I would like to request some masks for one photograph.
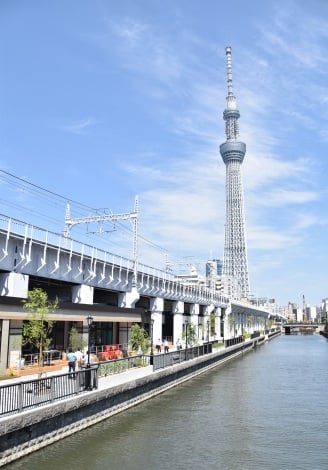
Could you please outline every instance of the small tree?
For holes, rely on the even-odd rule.
[[[265,323],[265,321],[263,317],[259,317],[258,322],[261,328],[260,327],[261,331],[264,331],[266,321]]]
[[[246,323],[249,330],[252,328],[253,324],[254,317],[250,315],[248,315],[247,318]]]
[[[198,337],[195,325],[191,323],[187,323],[182,335],[187,347],[189,346],[193,346],[193,345],[198,343]]]
[[[131,327],[130,333],[130,337],[129,342],[131,346],[132,350],[136,350],[137,351],[141,349],[145,354],[148,351],[150,343],[150,339],[145,329],[138,324],[133,324]]]
[[[71,350],[76,352],[79,348],[80,349],[82,350],[87,343],[83,341],[83,337],[81,333],[79,333],[76,327],[72,327],[70,330],[69,335],[69,348],[73,349]]]
[[[30,343],[38,349],[38,354],[39,358],[38,362],[39,366],[39,377],[42,376],[44,361],[44,351],[47,349],[51,342],[50,334],[51,334],[54,324],[53,320],[49,319],[49,313],[55,311],[58,307],[58,298],[52,303],[48,302],[48,297],[46,292],[39,288],[36,288],[31,291],[28,291],[28,299],[23,301],[23,308],[27,310],[29,314],[29,320],[23,324],[23,344],[27,344]]]
[[[230,333],[232,329],[234,336],[235,334],[235,328],[236,322],[234,316],[230,316],[229,315],[228,320],[230,331]]]
[[[215,335],[216,333],[216,318],[215,314],[211,313],[213,314],[210,314],[209,318],[210,324],[210,329],[211,335]]]

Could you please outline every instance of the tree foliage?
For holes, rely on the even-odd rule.
[[[216,318],[215,314],[211,313],[209,318],[210,322],[210,329],[211,335],[215,335],[216,333]]]
[[[187,323],[185,326],[185,328],[182,335],[187,347],[190,346],[192,346],[198,343],[198,337],[196,329],[196,325],[195,325],[191,323]]]
[[[37,348],[39,358],[38,362],[39,366],[39,376],[42,376],[42,372],[44,361],[44,352],[51,343],[51,339],[50,335],[52,331],[55,322],[49,318],[49,314],[55,311],[58,307],[58,298],[52,303],[48,301],[48,296],[46,292],[39,288],[36,288],[28,292],[27,300],[23,300],[23,308],[28,311],[29,320],[23,323],[23,344],[31,344]]]
[[[150,343],[150,339],[145,329],[138,324],[136,323],[131,326],[129,343],[130,343],[132,350],[136,350],[137,351],[142,350],[143,353],[147,353]]]
[[[82,349],[87,345],[86,341],[83,340],[83,336],[82,334],[78,332],[77,328],[73,326],[70,330],[69,335],[69,348],[73,349],[72,350],[72,351],[76,351],[79,349],[83,350]]]

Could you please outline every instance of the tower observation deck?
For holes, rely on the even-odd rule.
[[[238,121],[240,114],[236,106],[236,100],[233,91],[231,56],[231,47],[226,47],[227,73],[227,79],[228,93],[226,99],[226,109],[224,110],[223,117],[225,124],[226,142],[220,145],[220,152],[223,160],[226,166],[226,210],[225,239],[223,261],[223,275],[227,278],[231,278],[232,286],[231,294],[233,298],[248,298],[249,294],[249,282],[245,222],[243,189],[241,173],[241,167],[246,151],[246,144],[239,140],[239,128]]]

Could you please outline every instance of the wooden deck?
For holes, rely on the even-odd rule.
[[[15,368],[7,369],[6,372],[9,375],[13,374],[13,377],[20,377],[30,375],[34,375],[39,373],[39,368],[38,364],[33,364],[35,365],[28,365],[23,368],[24,369],[19,369]],[[42,371],[44,375],[48,372],[60,371],[64,369],[67,365],[67,361],[61,360],[54,360],[50,366],[46,365],[44,365]]]

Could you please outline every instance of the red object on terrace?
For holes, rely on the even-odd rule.
[[[100,361],[104,361],[122,358],[123,354],[121,350],[121,345],[117,344],[115,345],[107,345],[103,346],[103,351],[98,353],[98,358]]]

